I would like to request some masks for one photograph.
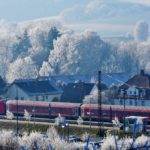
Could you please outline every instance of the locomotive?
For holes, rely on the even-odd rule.
[[[147,117],[150,121],[150,108],[146,107],[139,106],[127,106],[124,110],[124,107],[120,105],[103,105],[102,103],[101,110],[101,115],[99,115],[99,106],[96,104],[86,104],[76,103],[56,102],[48,102],[40,101],[20,100],[9,100],[5,102],[6,101],[1,100],[0,103],[0,115],[6,115],[6,111],[8,110],[14,114],[15,115],[17,114],[21,116],[24,114],[24,110],[26,110],[33,116],[44,118],[54,118],[61,114],[61,116],[66,118],[69,119],[76,119],[80,116],[85,120],[89,120],[89,118],[93,120],[93,121],[97,121],[99,120],[111,122],[116,116],[119,120],[121,120],[125,117],[130,116],[138,116]]]

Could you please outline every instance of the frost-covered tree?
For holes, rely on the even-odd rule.
[[[149,31],[149,27],[147,22],[143,21],[139,21],[136,25],[134,29],[134,36],[135,40],[140,41],[146,41],[148,39]]]
[[[32,31],[32,35],[30,32],[31,35],[32,47],[33,48],[29,49],[29,54],[38,66],[41,67],[41,66],[43,62],[43,61],[47,61],[51,50],[53,50],[53,44],[54,40],[58,40],[56,39],[61,35],[59,30],[54,26],[53,28],[53,26],[46,29],[35,29],[35,31]]]
[[[125,72],[130,73],[135,72],[133,73],[137,72],[136,73],[138,72],[140,67],[139,66],[139,60],[137,54],[137,43],[135,42],[130,42],[124,43],[126,42],[121,42],[119,45],[118,50],[117,48],[117,53],[118,57],[116,59],[118,60],[118,64],[121,72]]]
[[[29,35],[28,34],[27,30],[26,29],[21,37],[16,37],[18,38],[17,43],[14,43],[13,48],[13,56],[15,60],[18,56],[20,56],[24,55],[28,52],[29,48],[31,48],[32,47]]]
[[[60,37],[61,34],[60,33],[56,27],[52,27],[48,33],[48,35],[47,39],[45,43],[47,48],[49,49],[53,49],[54,47],[53,43],[55,39],[56,41],[58,37]]]
[[[150,74],[150,61],[146,66],[145,68],[146,72]]]
[[[41,75],[56,74],[92,74],[97,72],[105,64],[104,62],[108,60],[110,55],[111,49],[110,45],[106,43],[101,40],[97,33],[88,31],[78,34],[65,34],[60,37],[54,44],[54,50],[50,52],[50,54],[48,62],[43,64],[42,69],[41,67],[40,73]]]
[[[26,58],[18,58],[17,60],[10,64],[7,75],[6,77],[7,77],[8,82],[12,82],[16,79],[21,79],[36,78],[38,74],[38,71],[36,65],[33,60],[29,57],[24,57]]]

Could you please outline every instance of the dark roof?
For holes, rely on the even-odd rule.
[[[87,83],[91,83],[92,81],[92,83],[96,82],[98,77],[96,76],[98,75],[56,75],[52,76],[43,76],[39,77],[40,79],[45,80],[49,80],[55,84],[59,83],[60,82],[64,84],[73,83],[75,83],[77,81],[81,81]],[[111,86],[113,84],[121,84],[125,82],[130,78],[130,74],[126,73],[105,73],[103,74],[102,72],[102,76],[101,78],[103,83],[107,85],[107,86]]]
[[[2,78],[0,75],[0,95],[4,93],[6,88],[6,83]]]
[[[68,102],[82,103],[83,98],[87,95],[89,95],[93,88],[95,84],[93,83],[89,83],[80,82],[76,83],[70,83],[64,86],[63,91],[63,93],[61,97],[61,101]],[[102,89],[106,88],[106,87],[103,83],[102,85]]]
[[[16,80],[12,83],[16,85],[24,91],[28,93],[29,95],[32,94],[30,95],[35,94],[40,94],[38,93],[43,94],[56,93],[61,92],[56,88],[48,81],[44,80],[45,81],[41,81],[34,79],[36,80]]]
[[[150,75],[146,74],[145,74],[143,70],[141,70],[141,73],[137,75],[134,76],[130,79],[124,84],[119,88],[121,88],[126,89],[131,86],[135,86],[139,88],[150,88]]]

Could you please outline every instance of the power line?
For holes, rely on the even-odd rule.
[[[113,79],[114,80],[115,80],[124,84],[130,87],[131,85],[127,83],[126,82],[115,78],[109,75],[105,75]],[[144,88],[139,86],[138,86],[140,88]]]

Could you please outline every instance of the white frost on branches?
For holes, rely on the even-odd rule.
[[[148,39],[149,31],[149,27],[147,22],[143,21],[139,21],[136,25],[134,29],[134,36],[135,40],[139,41],[143,42],[141,41],[146,41]]]
[[[15,62],[11,63],[8,70],[7,77],[8,82],[10,82],[10,83],[14,81],[16,79],[21,79],[36,78],[38,74],[37,66],[36,65],[30,57],[25,57],[27,58],[18,58]]]
[[[78,34],[74,33],[70,34],[65,34],[60,37],[54,44],[54,50],[50,52],[49,59],[47,63],[44,62],[40,72],[41,75],[56,74],[85,74],[87,73],[91,74],[97,72],[97,70],[101,67],[103,63],[102,62],[106,60],[109,56],[110,50],[110,46],[101,40],[97,33],[89,31],[85,31],[85,32]]]
[[[14,114],[8,110],[7,110],[6,114],[6,118],[10,120],[12,120],[14,118]]]
[[[24,118],[28,121],[30,121],[31,117],[31,115],[25,108],[24,113]]]

